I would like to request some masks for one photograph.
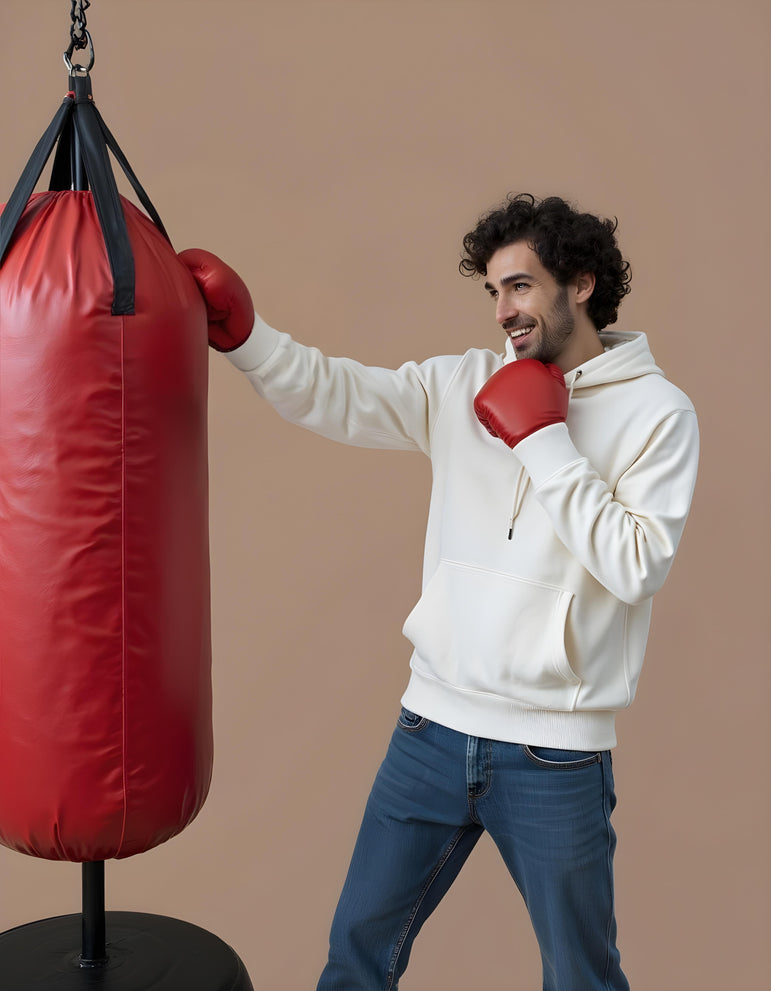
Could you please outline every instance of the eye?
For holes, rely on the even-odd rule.
[[[525,282],[519,282],[514,284],[515,291],[521,291],[525,290],[529,288],[529,284]]]
[[[498,297],[498,292],[495,290],[489,290],[489,295],[491,299],[496,300]]]

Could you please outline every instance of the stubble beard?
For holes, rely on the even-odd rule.
[[[538,360],[544,363],[554,363],[565,347],[575,328],[575,319],[570,311],[567,286],[561,286],[548,317],[541,322],[541,331],[532,351],[521,356]]]

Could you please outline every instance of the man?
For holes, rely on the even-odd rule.
[[[403,629],[414,648],[402,712],[371,793],[332,927],[329,959],[317,989],[394,989],[405,969],[414,937],[452,883],[481,833],[488,830],[525,900],[540,946],[546,991],[627,991],[616,942],[612,865],[616,839],[610,820],[615,801],[610,750],[615,744],[614,714],[631,703],[641,669],[653,596],[668,574],[689,509],[697,468],[698,434],[694,407],[657,369],[643,333],[607,333],[629,288],[629,268],[615,244],[615,224],[577,211],[558,197],[540,201],[522,193],[484,216],[464,240],[463,274],[482,276],[507,339],[503,356],[483,349],[386,370],[326,357],[253,318],[248,292],[233,271],[205,252],[183,253],[209,304],[212,340],[285,418],[336,440],[363,446],[420,450],[432,459],[433,478],[421,596]]]

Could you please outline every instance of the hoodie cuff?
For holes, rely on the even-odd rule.
[[[571,440],[566,423],[555,423],[539,429],[515,446],[514,452],[530,476],[532,483],[536,489],[556,473],[571,464],[583,460],[583,456],[576,448]]]
[[[256,312],[253,328],[249,336],[243,344],[232,351],[226,353],[227,359],[240,370],[246,372],[252,371],[265,361],[275,349],[281,336],[280,332],[269,326]]]

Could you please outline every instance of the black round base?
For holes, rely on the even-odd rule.
[[[103,991],[253,991],[253,986],[241,960],[231,948],[212,933],[188,923],[163,916],[125,912],[106,912],[107,963],[97,967],[80,967],[82,915],[67,915],[31,923],[0,934],[0,986],[9,991],[83,991],[88,988]]]

